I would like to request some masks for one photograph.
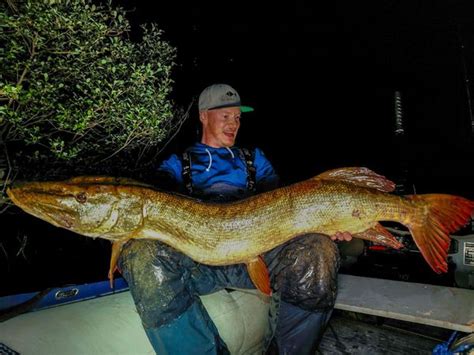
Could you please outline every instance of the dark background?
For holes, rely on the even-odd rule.
[[[207,85],[220,82],[229,84],[238,89],[244,104],[255,107],[255,112],[244,115],[237,145],[261,147],[274,165],[285,184],[304,179],[328,169],[345,166],[366,166],[400,183],[400,192],[432,193],[437,192],[457,194],[474,199],[472,184],[474,174],[473,147],[468,91],[474,68],[474,25],[471,1],[382,1],[361,3],[356,1],[316,2],[293,1],[284,3],[248,1],[230,2],[205,1],[192,3],[174,1],[146,2],[120,0],[116,2],[129,10],[133,39],[140,39],[140,23],[154,22],[165,31],[162,37],[178,49],[173,101],[186,108]],[[52,285],[103,280],[107,274],[110,245],[108,241],[90,239],[60,230],[32,217],[8,215],[16,233],[2,248],[9,250],[6,258],[0,251],[1,271],[6,277],[2,294],[36,290]],[[163,160],[171,153],[181,151],[197,139],[197,108],[194,104],[190,118],[158,158]],[[401,91],[405,135],[395,137],[394,91]],[[425,269],[425,263],[419,257],[414,262],[415,268]],[[26,237],[26,248],[20,248]]]
[[[342,1],[330,3],[295,1],[278,5],[274,2],[264,3],[257,9],[257,2],[201,2],[192,4],[168,2],[156,4],[121,0],[120,4],[131,11],[132,33],[139,36],[139,23],[156,22],[164,31],[164,38],[175,46],[178,54],[174,98],[179,105],[187,106],[205,86],[218,82],[228,83],[238,89],[244,103],[255,107],[255,112],[244,115],[238,145],[260,146],[274,164],[285,183],[300,180],[330,168],[345,166],[366,166],[397,180],[404,176],[420,192],[447,192],[473,196],[471,186],[473,173],[471,124],[465,80],[470,78],[473,67],[474,24],[471,17],[473,6],[467,1],[396,1],[358,2]],[[191,118],[160,157],[165,158],[169,153],[182,150],[196,139],[197,110],[194,105]],[[404,115],[405,135],[403,139],[394,137],[394,94],[396,90],[401,91]]]

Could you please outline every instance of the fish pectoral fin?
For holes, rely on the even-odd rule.
[[[113,288],[114,284],[114,273],[119,270],[118,266],[118,262],[123,246],[132,238],[126,238],[117,240],[112,243],[112,251],[111,255],[110,266],[108,274],[109,281],[110,283],[110,287]]]
[[[271,292],[269,273],[266,265],[262,257],[259,256],[247,262],[246,263],[248,272],[250,277],[256,288],[266,295],[271,296],[272,290]]]
[[[403,248],[403,244],[396,239],[388,230],[384,228],[381,224],[377,223],[374,227],[368,229],[362,232],[354,234],[353,237],[354,237],[366,240],[382,245],[397,249]]]
[[[321,174],[314,177],[314,179],[329,180],[334,180],[341,181],[364,187],[371,188],[384,192],[390,192],[394,191],[396,184],[383,176],[378,174],[367,168],[363,167],[346,167],[326,171]]]

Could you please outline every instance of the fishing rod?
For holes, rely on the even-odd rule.
[[[461,34],[461,29],[458,23],[456,32],[458,37],[460,48],[460,54],[462,65],[464,80],[464,84],[466,92],[467,102],[470,120],[471,122],[471,134],[474,134],[474,119],[472,111],[472,107],[470,89],[470,82],[467,67],[465,56],[465,47],[462,35]]]

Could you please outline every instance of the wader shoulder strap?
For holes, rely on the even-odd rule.
[[[244,161],[246,165],[247,173],[247,189],[250,191],[255,191],[256,189],[256,169],[254,163],[254,154],[249,149],[245,148],[240,149],[244,157]]]
[[[188,194],[191,195],[193,192],[193,188],[191,174],[191,157],[189,152],[185,151],[182,155],[182,177],[184,186]]]

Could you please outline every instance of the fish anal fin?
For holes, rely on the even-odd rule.
[[[118,267],[118,261],[123,247],[131,238],[126,237],[128,238],[124,238],[117,240],[115,240],[112,244],[112,250],[110,262],[110,266],[108,274],[109,281],[110,283],[110,287],[113,288],[114,284],[114,273],[119,270]]]
[[[250,277],[252,281],[258,290],[259,289],[263,293],[269,296],[271,295],[271,291],[269,273],[266,265],[262,257],[259,256],[251,260],[246,263],[248,272]]]
[[[403,247],[403,244],[396,239],[391,233],[380,224],[376,223],[374,227],[368,229],[362,232],[354,234],[353,237],[359,238],[373,242],[377,244],[387,246],[395,249],[399,249]]]
[[[376,173],[369,169],[364,167],[346,167],[326,171],[319,175],[318,175],[313,179],[330,180],[336,180],[354,184],[363,187],[372,188],[384,192],[390,192],[394,191],[396,184],[385,177]]]

